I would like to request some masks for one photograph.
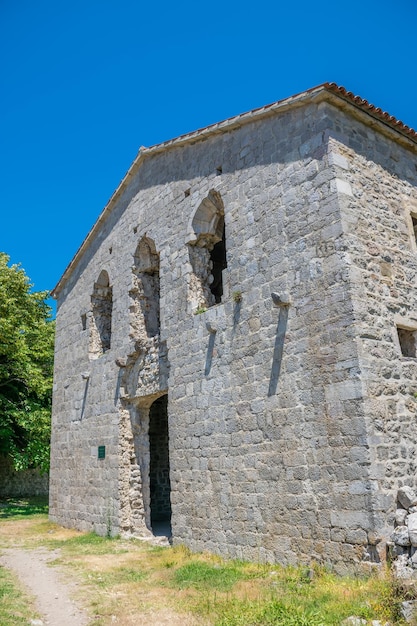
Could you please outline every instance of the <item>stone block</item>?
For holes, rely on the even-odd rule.
[[[411,544],[415,547],[417,546],[417,513],[413,513],[407,516],[406,522],[408,527],[408,529]]]
[[[348,529],[356,529],[358,528],[366,530],[370,530],[370,522],[369,517],[367,513],[362,511],[350,511],[347,510],[343,511],[331,511],[331,522],[332,526],[337,527]]]
[[[329,161],[329,165],[334,165],[341,168],[345,170],[349,170],[349,163],[347,159],[342,155],[336,152],[330,151],[328,157]]]
[[[391,540],[396,544],[403,546],[409,546],[411,542],[410,541],[409,530],[407,526],[404,525],[396,527],[391,535]]]
[[[352,188],[351,187],[350,183],[344,180],[337,178],[331,181],[331,191],[335,192],[349,196],[353,196]]]
[[[397,526],[405,525],[405,521],[407,516],[407,510],[402,508],[400,508],[396,510],[395,515],[395,522]]]
[[[407,486],[402,486],[398,491],[397,496],[398,500],[403,507],[408,510],[411,507],[417,505],[417,495],[415,491],[411,487]]]
[[[401,614],[406,622],[412,624],[417,616],[417,600],[409,600],[401,602]]]

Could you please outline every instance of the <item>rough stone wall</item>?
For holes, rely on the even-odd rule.
[[[47,474],[42,474],[37,470],[29,470],[16,472],[8,458],[0,455],[0,497],[14,497],[19,496],[24,497],[31,496],[48,495],[48,486],[49,478]]]
[[[194,310],[199,311],[206,309],[215,304],[215,298],[210,289],[210,283],[212,266],[210,258],[210,252],[206,247],[194,246],[190,246],[189,251],[189,256],[192,269],[189,281],[189,300]]]
[[[57,356],[55,370],[51,446],[50,495],[50,518],[62,525],[105,534],[118,533],[119,506],[118,502],[119,440],[119,422],[115,397],[119,371],[114,361],[114,355],[110,349],[98,358],[89,360],[89,331],[83,329],[80,315],[87,311],[90,304],[91,285],[85,284],[87,291],[78,299],[72,300],[68,309],[57,313],[58,334],[55,351]],[[98,458],[99,446],[105,446],[105,459]]]
[[[375,290],[371,260],[361,267],[363,248],[370,243],[350,226],[351,215],[373,229],[372,198],[377,193],[383,217],[385,165],[374,172],[371,165],[349,151],[357,148],[348,132],[367,133],[359,121],[351,122],[344,135],[345,114],[324,103],[294,109],[191,144],[147,156],[120,196],[109,217],[58,297],[56,360],[51,477],[51,517],[60,523],[103,533],[145,534],[151,530],[149,414],[153,402],[168,391],[169,442],[173,539],[199,551],[205,549],[235,557],[291,563],[315,560],[334,563],[339,568],[383,557],[377,543],[383,515],[385,482],[380,480],[381,498],[374,499],[374,474],[382,471],[378,456],[400,436],[392,423],[393,435],[382,444],[375,437],[374,416],[379,405],[377,387],[385,369],[373,374],[374,346],[362,344],[360,311],[365,311],[366,332],[384,332],[372,312],[371,301],[380,311],[380,293]],[[213,197],[224,207],[227,258],[221,302],[197,314],[195,267],[189,251],[202,233],[213,235],[216,212],[209,213]],[[102,270],[107,271],[112,292],[111,348],[95,360],[88,357],[88,325],[84,331],[82,320],[91,318],[91,290]],[[144,237],[152,241],[159,260],[159,332],[147,332],[144,321],[147,293],[140,270],[131,271],[138,245]],[[199,233],[194,218],[201,206],[207,208],[207,223]],[[97,459],[98,446],[106,446],[106,459]],[[411,282],[413,262],[403,271]],[[403,374],[411,369],[415,365],[404,360]],[[402,415],[410,422],[410,410],[404,407]],[[348,192],[349,184],[356,194],[354,203]],[[356,166],[344,167],[349,155]],[[383,258],[384,272],[392,265]],[[399,471],[405,462],[395,459]]]
[[[226,274],[229,296],[224,303],[188,319],[179,305],[170,319],[171,328],[183,328],[183,334],[172,336],[169,344],[170,374],[170,415],[182,417],[171,426],[171,469],[174,541],[183,541],[196,550],[206,549],[241,558],[276,560],[286,563],[313,559],[336,562],[354,562],[366,557],[373,518],[364,494],[350,494],[349,485],[368,478],[365,418],[360,404],[361,386],[357,379],[358,359],[352,326],[354,316],[349,294],[349,279],[339,211],[339,194],[332,181],[336,177],[327,159],[327,139],[321,124],[327,124],[326,107],[316,111],[310,135],[308,111],[273,120],[265,127],[254,125],[226,139],[232,144],[224,150],[235,156],[232,168],[223,162],[222,182],[216,187],[224,201],[228,263]],[[291,300],[290,307],[274,307],[272,292]],[[261,159],[258,142],[263,142],[263,155]],[[234,174],[227,180],[229,168]]]
[[[370,470],[369,483],[358,484],[356,488],[366,493],[375,516],[375,523],[380,535],[388,536],[393,527],[398,487],[405,485],[416,487],[417,403],[417,354],[408,344],[408,357],[402,354],[400,342],[405,333],[401,328],[409,329],[407,342],[417,327],[417,249],[412,217],[417,211],[417,155],[369,128],[356,126],[350,117],[338,114],[338,132],[331,142],[331,158],[341,192],[340,201],[352,290],[351,295],[354,306],[356,340],[360,357],[358,376],[362,382],[368,437]]]

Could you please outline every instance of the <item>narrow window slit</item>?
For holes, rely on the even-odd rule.
[[[414,238],[417,245],[417,216],[413,215],[411,215]]]

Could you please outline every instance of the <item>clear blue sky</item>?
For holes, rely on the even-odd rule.
[[[236,0],[215,2],[119,0],[37,0],[0,0],[0,141],[1,211],[0,250],[9,253],[12,263],[21,263],[38,291],[53,288],[142,145],[148,146],[329,81],[340,84],[417,129],[416,35],[417,5],[415,0],[364,2],[264,0],[248,3]]]

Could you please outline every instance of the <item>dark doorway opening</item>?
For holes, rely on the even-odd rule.
[[[213,281],[210,286],[210,290],[215,297],[216,304],[221,302],[223,294],[223,281],[222,272],[227,267],[226,252],[226,248],[225,227],[223,224],[223,229],[222,240],[216,243],[210,253],[210,257],[212,264],[212,268],[211,273],[213,277]]]
[[[150,472],[150,494],[151,526],[154,535],[158,535],[171,536],[171,516],[169,458],[169,439],[168,424],[167,395],[164,395],[153,402],[150,408],[149,419]]]

